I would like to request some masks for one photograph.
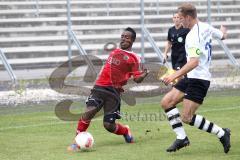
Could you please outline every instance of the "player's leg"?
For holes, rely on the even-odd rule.
[[[209,82],[200,80],[195,81],[194,79],[192,83],[190,86],[190,90],[185,97],[183,101],[182,119],[183,122],[189,124],[198,128],[201,130],[217,135],[224,148],[224,152],[227,153],[231,147],[230,142],[230,130],[226,128],[227,129],[224,129],[215,124],[216,123],[211,122],[202,116],[197,114],[195,114],[197,109],[202,103],[207,92],[209,86]],[[190,91],[194,89],[194,92]]]
[[[227,154],[231,146],[230,143],[230,130],[226,128],[227,129],[224,129],[220,127],[216,124],[212,122],[211,122],[202,116],[201,115],[195,114],[195,112],[197,109],[199,105],[199,104],[196,103],[189,100],[184,100],[183,104],[184,106],[184,108],[182,112],[182,118],[183,122],[192,125],[190,126],[194,126],[201,130],[217,135],[224,148],[224,152]]]
[[[116,118],[116,115],[110,114],[104,116],[104,120],[103,124],[106,130],[114,134],[118,135],[122,135],[124,138],[126,143],[132,143],[134,142],[133,137],[131,133],[130,129],[128,125],[125,125],[118,123],[115,122]]]
[[[96,91],[93,88],[91,95],[87,98],[86,102],[86,106],[85,111],[81,116],[78,122],[76,133],[77,134],[81,132],[82,132],[86,131],[90,124],[91,120],[101,108],[103,104],[103,99],[102,101],[100,93]],[[78,145],[76,143],[74,139],[73,142],[70,146],[68,146],[67,150],[70,151],[78,151],[79,149]]]
[[[184,83],[186,83],[185,79],[181,79],[176,85],[176,88],[172,88],[172,90],[165,95],[162,100],[161,103],[162,108],[164,109],[169,121],[170,125],[171,125],[174,132],[176,133],[177,137],[175,141],[173,143],[167,150],[167,152],[172,152],[177,150],[185,146],[189,145],[189,141],[186,134],[184,129],[182,123],[180,116],[179,110],[177,109],[175,105],[182,101],[182,99],[184,96],[184,92],[186,84]]]
[[[91,120],[102,107],[104,103],[104,98],[103,95],[105,94],[100,91],[96,90],[97,89],[97,85],[96,87],[95,85],[91,92],[90,96],[87,98],[86,102],[86,106],[85,111],[81,116],[78,122],[77,131],[76,131],[77,133],[86,131],[90,124]]]
[[[127,143],[133,143],[133,137],[130,131],[130,130],[129,126],[120,124],[115,122],[116,120],[121,118],[120,113],[120,105],[121,107],[120,100],[120,96],[118,93],[114,93],[113,95],[111,94],[107,96],[104,105],[104,115],[103,124],[106,130],[114,134],[118,135],[122,135]]]
[[[91,120],[98,111],[98,109],[94,106],[91,106],[87,107],[85,111],[82,115],[78,122],[78,123],[76,131],[76,135],[81,132],[82,132],[86,131],[90,124]],[[76,144],[75,139],[74,139],[71,145],[67,147],[67,150],[73,152],[78,151],[80,149],[78,145]]]
[[[86,131],[90,124],[91,120],[96,114],[99,110],[100,109],[95,106],[87,106],[84,113],[81,116],[78,122],[76,133],[77,134],[81,132],[82,132]]]

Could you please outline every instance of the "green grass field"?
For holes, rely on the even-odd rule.
[[[175,135],[167,121],[159,105],[160,97],[156,97],[151,99],[143,99],[134,107],[122,106],[123,118],[120,122],[129,125],[135,138],[136,143],[132,144],[126,144],[121,136],[117,136],[109,133],[102,128],[102,117],[96,117],[88,130],[94,136],[95,142],[94,148],[90,151],[86,152],[68,153],[65,148],[72,142],[77,122],[66,122],[58,119],[54,113],[54,104],[48,105],[42,105],[11,108],[1,107],[0,110],[0,159],[3,160],[91,160],[132,160],[140,159],[157,160],[204,160],[212,160],[216,159],[221,160],[239,160],[240,158],[240,101],[240,91],[236,91],[214,92],[209,93],[204,104],[199,109],[198,113],[204,116],[209,120],[214,122],[223,127],[229,127],[232,132],[231,140],[232,144],[232,148],[228,154],[224,154],[222,146],[216,136],[201,131],[193,127],[185,125],[185,129],[189,137],[191,142],[190,146],[172,154],[166,153],[165,150],[175,139]],[[73,112],[80,113],[76,108],[83,104],[74,103]]]

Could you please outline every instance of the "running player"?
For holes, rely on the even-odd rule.
[[[141,83],[148,73],[146,69],[140,71],[140,57],[136,53],[132,52],[132,45],[136,38],[136,32],[132,28],[128,27],[123,32],[121,36],[120,47],[112,51],[109,56],[97,80],[96,81],[91,93],[86,102],[86,110],[79,120],[77,128],[77,134],[81,132],[86,131],[90,124],[91,120],[102,107],[104,112],[103,125],[106,130],[114,134],[118,135],[122,135],[127,143],[133,143],[133,137],[128,126],[120,124],[115,122],[116,119],[120,119],[120,95],[123,90],[122,85],[123,87],[132,76],[133,80],[137,83]],[[79,149],[75,142],[67,148],[70,151],[75,151],[79,150]]]
[[[188,35],[189,29],[187,28],[183,28],[183,27],[180,22],[178,13],[175,13],[173,17],[174,26],[170,27],[168,31],[167,41],[165,46],[164,53],[164,63],[166,62],[168,57],[168,53],[170,50],[171,48],[171,59],[172,67],[174,70],[178,70],[187,63],[185,48],[185,40],[187,33]]]
[[[226,152],[227,154],[231,146],[230,143],[230,129],[226,128],[222,128],[214,123],[209,121],[202,116],[195,113],[202,103],[210,85],[210,79],[211,75],[209,71],[209,67],[211,59],[211,42],[212,36],[221,39],[225,39],[227,34],[226,33],[226,27],[221,26],[220,30],[213,27],[206,23],[200,22],[197,17],[197,13],[196,9],[193,5],[188,3],[184,3],[178,8],[178,12],[180,20],[184,27],[191,29],[186,38],[185,46],[187,55],[188,62],[181,69],[177,71],[173,74],[165,77],[162,81],[166,84],[169,84],[177,78],[187,74],[185,78],[180,80],[164,97],[161,102],[161,106],[165,111],[167,115],[169,121],[173,129],[177,136],[176,140],[173,143],[167,150],[167,152],[173,152],[182,148],[190,144],[189,140],[182,125],[182,121],[192,126],[194,126],[204,131],[215,134],[219,139],[223,146],[225,154]],[[181,119],[178,109],[176,107],[176,105],[183,100],[183,107],[181,115]]]

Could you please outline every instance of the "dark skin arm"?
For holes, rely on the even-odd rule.
[[[150,72],[146,69],[144,69],[143,73],[137,78],[132,79],[135,81],[133,82],[140,83],[141,83],[148,74]]]

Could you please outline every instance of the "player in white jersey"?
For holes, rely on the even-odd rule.
[[[209,68],[211,60],[211,47],[212,35],[216,38],[222,39],[224,33],[219,30],[214,28],[208,24],[198,21],[193,27],[187,36],[186,39],[185,49],[189,50],[188,51],[187,57],[189,61],[191,57],[198,57],[199,63],[197,67],[188,73],[187,74],[188,78],[193,78],[206,80],[210,81],[211,75],[209,71]]]
[[[225,154],[226,152],[227,154],[231,146],[230,143],[230,129],[226,128],[222,128],[212,122],[209,121],[202,116],[195,113],[198,108],[202,103],[210,85],[210,79],[211,75],[209,71],[209,67],[211,59],[211,42],[212,36],[221,39],[225,39],[227,34],[226,33],[226,28],[222,26],[220,29],[216,29],[208,24],[199,21],[197,17],[197,13],[196,9],[193,5],[188,3],[184,3],[178,8],[178,12],[182,25],[186,28],[191,29],[186,38],[185,45],[187,56],[188,61],[181,69],[177,71],[173,74],[165,77],[161,80],[167,85],[171,83],[176,79],[185,75],[187,75],[176,84],[163,98],[161,102],[161,106],[165,111],[169,121],[173,129],[177,136],[176,140],[173,143],[167,150],[167,152],[172,152],[180,149],[191,144],[182,125],[182,122],[198,128],[204,131],[215,134],[219,139],[223,146]],[[182,111],[181,116],[176,106],[179,102],[183,102],[183,107]]]

